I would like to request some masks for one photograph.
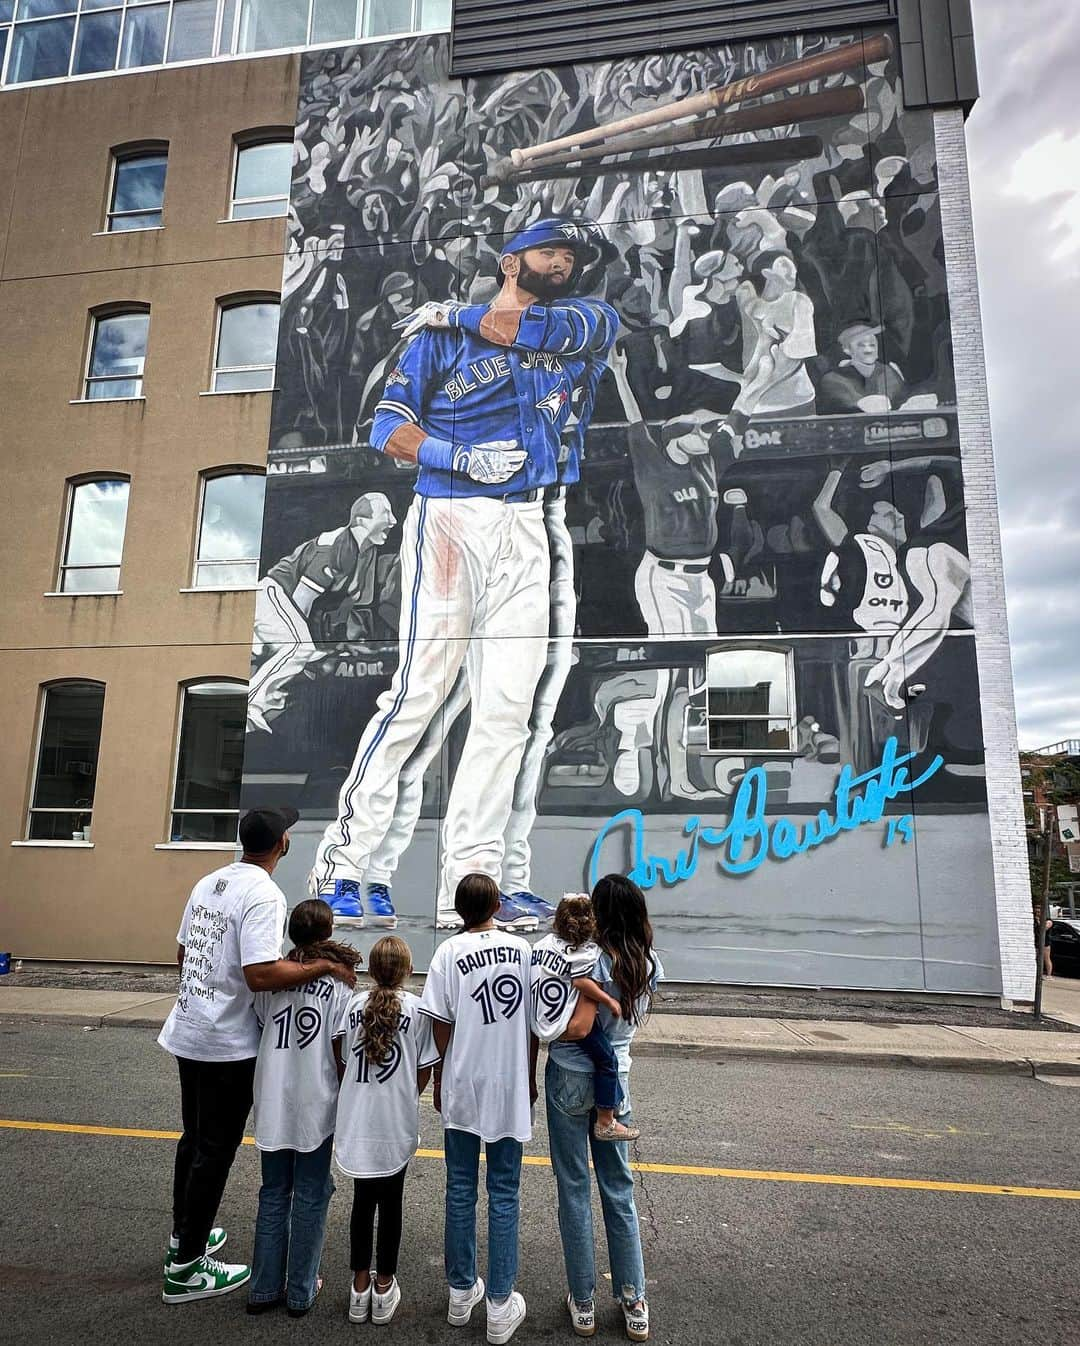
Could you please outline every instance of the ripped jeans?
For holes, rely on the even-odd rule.
[[[626,1144],[592,1140],[590,1128],[595,1117],[592,1074],[565,1069],[549,1056],[545,1077],[545,1093],[551,1160],[558,1188],[558,1215],[569,1289],[575,1301],[582,1305],[592,1301],[596,1285],[589,1162],[590,1152],[601,1199],[614,1297],[630,1305],[645,1298],[645,1278],[633,1178]],[[620,1121],[629,1122],[630,1112],[620,1112]],[[626,1093],[626,1077],[621,1082]]]

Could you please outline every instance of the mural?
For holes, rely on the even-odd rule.
[[[559,894],[610,868],[631,872],[648,888],[667,968],[679,978],[997,991],[999,980],[956,402],[931,117],[904,110],[891,36],[867,30],[451,81],[446,38],[424,37],[309,54],[303,63],[249,706],[246,791],[302,810],[286,883],[328,895],[345,929],[407,925],[419,958],[453,925],[452,888],[469,869],[492,873],[506,895],[501,921],[525,933],[543,927]]]

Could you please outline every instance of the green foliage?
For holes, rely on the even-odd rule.
[[[1028,838],[1029,870],[1034,920],[1041,910],[1045,878],[1046,837],[1039,828],[1039,806],[1043,807],[1048,814],[1051,848],[1050,888],[1052,893],[1056,884],[1080,881],[1080,876],[1070,873],[1067,853],[1058,833],[1056,810],[1058,805],[1073,804],[1080,805],[1080,760],[1061,757],[1042,757],[1035,754],[1021,754],[1020,760]]]

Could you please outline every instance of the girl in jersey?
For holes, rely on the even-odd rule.
[[[254,1080],[255,1140],[261,1155],[262,1177],[247,1312],[258,1314],[284,1302],[290,1316],[301,1317],[311,1308],[322,1282],[318,1275],[329,1201],[334,1189],[330,1169],[340,1066],[332,1043],[340,1013],[353,994],[350,988],[336,979],[323,977],[289,989],[256,995],[255,1008],[262,1030]],[[293,909],[287,930],[294,946],[286,957],[301,963],[324,957],[354,969],[361,960],[358,950],[333,942],[333,911],[322,900],[306,900]]]
[[[419,1100],[438,1056],[429,1019],[418,1013],[419,998],[402,988],[412,971],[411,949],[401,938],[388,936],[376,941],[369,954],[369,972],[375,987],[355,993],[342,1009],[337,1026],[345,1068],[337,1105],[336,1158],[340,1170],[355,1180],[351,1223],[351,1267],[353,1271],[348,1316],[351,1322],[389,1323],[400,1303],[401,1293],[396,1274],[402,1227],[403,1185],[408,1164],[415,1153],[419,1138]],[[371,1270],[376,1211],[378,1223],[374,1279]]]

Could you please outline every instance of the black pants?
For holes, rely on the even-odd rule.
[[[252,1103],[255,1059],[226,1062],[203,1062],[178,1057],[183,1133],[177,1145],[174,1176],[173,1203],[174,1231],[179,1240],[178,1261],[185,1264],[203,1255]]]
[[[616,1109],[624,1098],[618,1075],[618,1061],[614,1050],[597,1017],[588,1035],[574,1044],[587,1055],[594,1067],[594,1099],[596,1107]]]
[[[354,1197],[350,1223],[351,1245],[351,1267],[354,1272],[371,1269],[375,1216],[378,1211],[378,1229],[375,1262],[377,1275],[385,1280],[396,1274],[402,1230],[403,1187],[408,1165],[395,1174],[378,1178],[354,1179]]]

